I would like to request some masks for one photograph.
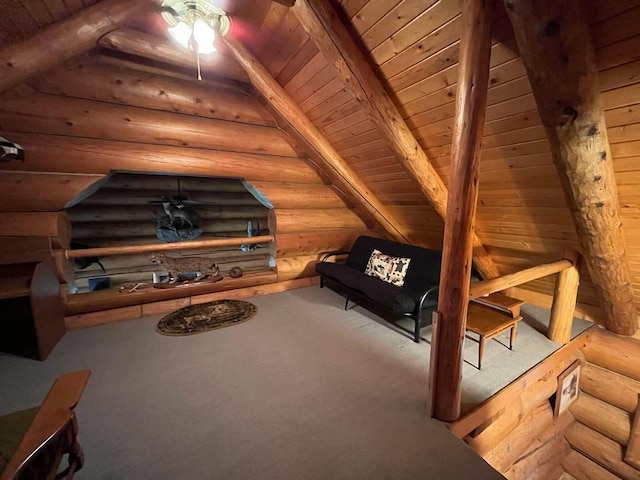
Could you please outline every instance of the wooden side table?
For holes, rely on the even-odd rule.
[[[511,350],[513,346],[517,329],[517,323],[523,318],[520,314],[520,307],[524,302],[520,300],[511,298],[500,294],[494,294],[478,299],[478,301],[474,300],[469,303],[466,329],[479,335],[479,344],[478,369],[481,369],[482,360],[484,352],[485,342],[495,337],[506,330],[511,329],[509,349]]]

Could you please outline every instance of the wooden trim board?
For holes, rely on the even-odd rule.
[[[319,277],[315,276],[261,285],[253,286],[218,292],[144,304],[95,312],[83,313],[65,317],[65,324],[67,329],[78,329],[140,318],[145,315],[168,313],[182,307],[206,302],[225,298],[238,299],[261,295],[265,295],[319,284]]]

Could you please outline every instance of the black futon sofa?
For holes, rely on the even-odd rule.
[[[350,251],[328,252],[321,261],[316,264],[316,271],[321,277],[321,289],[327,280],[337,285],[336,291],[346,298],[345,309],[347,309],[349,300],[367,307],[378,307],[395,316],[411,317],[415,321],[414,342],[419,343],[420,327],[431,324],[431,315],[437,304],[437,296],[441,264],[441,251],[432,250],[388,240],[366,236],[359,236]],[[375,248],[384,255],[410,260],[402,287],[365,274],[365,270]],[[329,261],[333,256],[348,254],[345,264]]]

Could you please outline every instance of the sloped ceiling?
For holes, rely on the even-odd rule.
[[[502,1],[498,3],[493,28],[490,84],[482,153],[476,232],[499,268],[505,274],[558,257],[564,247],[578,248],[577,238],[530,87]],[[435,1],[385,0],[357,1],[340,1],[344,17],[368,55],[371,64],[444,182],[448,183],[462,9],[462,0]],[[259,35],[270,41],[252,45],[254,52],[381,200],[426,241],[441,241],[442,223],[359,106],[291,14],[277,5],[269,13],[280,18],[279,22],[265,22]],[[636,124],[639,119],[637,109],[640,72],[637,50],[640,30],[635,25],[640,15],[640,1],[607,2],[599,0],[586,2],[597,60],[618,184],[636,297],[640,288],[640,244],[637,238],[639,199],[634,191],[640,179],[638,164]],[[597,299],[585,268],[579,298],[584,312],[597,316]],[[527,284],[541,304],[549,300],[536,294],[552,294],[552,277]]]
[[[503,274],[557,258],[565,247],[579,248],[575,231],[560,185],[530,87],[501,1],[494,18],[490,81],[481,166],[476,232]],[[233,34],[255,54],[376,195],[396,216],[396,221],[429,246],[441,245],[443,224],[360,107],[309,38],[288,7],[266,0],[227,0],[218,4],[233,16]],[[448,181],[461,22],[461,0],[342,0],[339,6],[377,74],[446,185]],[[640,295],[640,142],[640,0],[585,0],[595,48],[626,236],[636,298]],[[95,2],[91,0],[11,0],[3,5],[5,14],[0,17],[0,42],[6,44],[30,35],[47,24],[70,15]],[[585,269],[579,295],[582,313],[598,317],[597,298]],[[554,279],[543,279],[527,285],[532,298],[542,304],[549,301]],[[155,15],[131,20],[132,28],[161,35],[164,28]]]

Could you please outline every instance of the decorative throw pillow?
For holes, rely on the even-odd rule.
[[[410,258],[395,257],[384,254],[375,248],[371,255],[365,270],[365,274],[392,284],[399,287],[403,286],[405,277],[410,263]]]

